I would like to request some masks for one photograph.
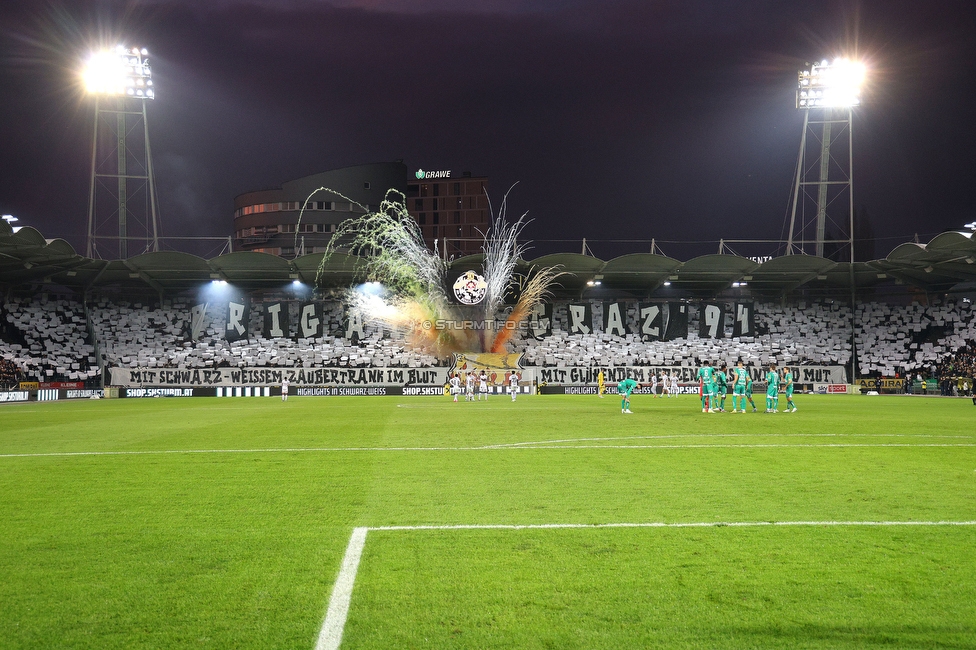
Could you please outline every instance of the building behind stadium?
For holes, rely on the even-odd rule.
[[[490,227],[491,214],[486,193],[488,178],[465,172],[416,170],[408,176],[407,166],[401,161],[358,165],[319,173],[286,182],[279,187],[242,193],[234,199],[234,249],[266,253],[290,259],[306,254],[323,252],[342,221],[376,210],[390,189],[406,194],[408,213],[418,222],[428,247],[447,257],[480,253],[484,232]]]
[[[364,214],[366,210],[376,210],[390,188],[405,193],[407,168],[402,161],[364,164],[319,173],[283,183],[280,187],[243,193],[234,199],[234,250],[262,252],[287,258],[324,251],[337,227],[343,221]],[[315,191],[323,187],[334,191]]]

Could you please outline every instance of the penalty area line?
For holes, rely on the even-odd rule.
[[[906,526],[929,527],[945,526],[958,527],[976,526],[976,520],[958,521],[941,520],[937,521],[758,521],[736,522],[646,522],[587,524],[466,524],[444,525],[401,525],[356,527],[351,534],[338,576],[332,590],[326,614],[314,650],[339,650],[350,607],[352,594],[368,532],[478,530],[526,530],[660,528],[701,528],[794,527],[902,527]]]
[[[362,553],[366,540],[368,528],[364,527],[357,527],[353,531],[343,559],[342,565],[331,595],[326,615],[315,646],[315,650],[337,650],[340,646],[347,617],[356,576]]]

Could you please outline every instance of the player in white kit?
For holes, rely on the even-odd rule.
[[[466,386],[465,401],[473,401],[474,399],[475,376],[473,372],[469,372],[466,376]]]
[[[283,378],[281,384],[281,391],[282,401],[287,401],[290,381],[286,378]]]
[[[509,392],[511,396],[512,401],[515,402],[517,395],[519,386],[520,376],[516,371],[511,371],[509,378]]]
[[[458,396],[461,391],[461,381],[459,376],[455,373],[456,374],[452,375],[449,381],[450,387],[450,391],[453,397],[453,401],[458,403]]]
[[[478,398],[479,402],[483,393],[486,402],[489,396],[488,389],[488,374],[483,368],[478,378],[479,380],[479,391]]]

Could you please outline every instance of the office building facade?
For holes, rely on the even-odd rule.
[[[324,251],[340,222],[363,214],[368,210],[376,210],[390,188],[406,193],[407,166],[399,162],[365,164],[323,172],[283,183],[281,187],[243,193],[234,199],[234,250],[263,252],[287,258]],[[336,192],[314,191],[322,186]]]
[[[483,234],[490,228],[491,216],[487,194],[488,178],[484,176],[472,176],[470,172],[434,171],[417,170],[407,181],[407,210],[419,224],[428,247],[448,258],[480,253],[482,248]]]

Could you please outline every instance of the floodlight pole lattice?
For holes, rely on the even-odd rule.
[[[830,64],[827,60],[799,72],[796,107],[804,111],[804,122],[797,164],[786,255],[806,252],[808,225],[804,207],[814,200],[810,189],[816,186],[815,251],[817,256],[823,257],[829,208],[847,193],[848,240],[833,240],[828,243],[847,243],[849,253],[849,276],[851,296],[851,381],[856,382],[857,339],[856,334],[856,314],[857,308],[854,235],[853,134],[853,107],[859,105],[860,85],[863,79],[864,67],[842,59]],[[846,169],[831,153],[831,145],[842,137],[846,129],[847,153]],[[819,156],[812,160],[808,152],[808,133],[819,139]],[[797,208],[801,217],[799,251],[795,246]],[[811,111],[817,111],[818,120],[810,120]],[[810,179],[815,169],[817,174],[815,181]],[[836,170],[832,181],[831,168]]]
[[[139,252],[159,251],[159,226],[158,203],[147,119],[147,100],[153,97],[154,93],[140,90],[140,96],[96,92],[89,195],[86,253],[89,258],[101,258],[100,242],[117,242],[118,259],[126,259],[129,255],[129,242],[139,242]],[[145,51],[134,50],[123,55],[135,57],[143,79],[150,79],[148,61],[142,58]],[[141,128],[141,138],[129,137]],[[139,201],[139,193],[145,194]]]
[[[794,184],[787,249],[787,254],[806,253],[808,245],[812,243],[814,255],[823,256],[826,243],[844,243],[849,247],[850,261],[853,262],[854,235],[853,220],[853,141],[852,134],[853,112],[850,107],[840,108],[804,108],[804,122]],[[827,223],[837,204],[844,205],[847,211],[848,238],[826,240]],[[847,159],[831,156],[831,147],[846,133]],[[809,222],[806,217],[807,208],[811,208],[816,216]],[[816,119],[811,119],[811,111],[817,111]],[[839,224],[841,220],[832,220]],[[797,224],[798,211],[800,220]]]

